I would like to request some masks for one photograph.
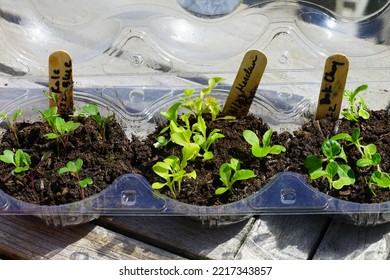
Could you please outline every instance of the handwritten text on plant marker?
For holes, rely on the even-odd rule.
[[[335,54],[327,58],[325,65],[321,87],[321,90],[319,95],[317,111],[316,115],[316,119],[322,119],[330,116],[333,120],[338,120],[342,102],[345,86],[348,72],[349,64],[347,57],[341,54]]]
[[[267,62],[267,58],[262,52],[255,50],[251,50],[246,53],[242,61],[241,65],[231,89],[228,97],[222,112],[222,115],[227,116],[245,117],[248,113],[252,102],[265,69]]]
[[[71,115],[73,112],[74,103],[73,96],[73,92],[72,85],[73,87],[72,70],[72,62],[71,58],[69,54],[63,51],[56,51],[51,54],[49,58],[49,93],[51,97],[55,93],[57,96],[57,105],[54,100],[50,99],[49,104],[50,107],[57,106],[59,115]]]

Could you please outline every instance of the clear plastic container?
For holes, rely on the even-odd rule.
[[[117,114],[129,137],[133,134],[143,136],[154,129],[155,119],[161,109],[168,107],[186,86],[201,89],[210,77],[218,75],[227,78],[217,91],[217,99],[223,104],[245,51],[258,48],[268,56],[268,64],[250,112],[262,118],[275,131],[295,130],[314,114],[326,57],[334,53],[343,53],[349,57],[350,65],[346,88],[354,88],[363,83],[369,84],[369,90],[363,96],[371,110],[388,108],[390,101],[389,89],[390,51],[390,3],[384,3],[372,13],[346,16],[335,13],[324,7],[304,1],[220,1],[219,6],[193,5],[202,1],[104,1],[68,1],[58,2],[33,0],[25,2],[0,0],[0,55],[0,112],[11,113],[21,106],[31,113],[31,120],[38,116],[31,109],[42,105],[42,90],[47,88],[47,60],[51,52],[62,48],[73,56],[76,107],[92,100],[101,108]],[[24,214],[42,216],[48,223],[66,225],[82,223],[102,215],[181,215],[197,217],[210,226],[228,224],[259,214],[336,214],[349,222],[361,225],[373,225],[390,221],[390,203],[372,204],[360,204],[341,201],[317,192],[297,174],[281,172],[265,188],[240,202],[218,207],[200,207],[183,204],[164,197],[155,197],[149,184],[142,176],[131,174],[123,175],[103,192],[82,202],[54,207],[31,205],[17,201],[0,191],[0,214]]]

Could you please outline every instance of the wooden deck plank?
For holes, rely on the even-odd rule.
[[[93,224],[85,224],[77,226],[64,228],[60,227],[56,228],[47,225],[42,221],[33,217],[26,217],[2,216],[0,219],[0,254],[10,258],[23,259],[182,259],[179,256],[111,231]]]
[[[300,216],[289,216],[260,216],[256,221],[250,233],[237,254],[236,259],[310,259],[314,253],[329,223],[330,219],[325,216],[316,216],[312,215]]]
[[[97,222],[101,225],[114,230],[141,240],[146,243],[151,244],[188,258],[199,259],[233,259],[254,222],[254,217],[246,221],[220,228],[215,228],[207,229],[202,227],[199,222],[185,217],[102,217]]]
[[[315,259],[371,259],[375,260],[388,258],[390,251],[390,223],[379,225],[372,227],[359,227],[339,222],[335,219],[330,225],[317,251],[313,257]]]

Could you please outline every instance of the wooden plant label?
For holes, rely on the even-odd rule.
[[[57,106],[58,110],[58,114],[61,116],[70,116],[73,112],[74,104],[73,89],[72,66],[72,60],[69,54],[63,51],[56,51],[51,54],[49,58],[49,95],[53,97],[55,94],[55,99],[50,98],[49,103],[49,107]]]
[[[245,54],[238,72],[222,111],[222,116],[234,116],[238,118],[245,117],[248,113],[259,84],[265,70],[267,62],[267,57],[261,52],[257,50],[250,50]]]
[[[338,120],[342,104],[343,94],[345,88],[349,65],[348,59],[345,55],[341,54],[335,54],[327,58],[325,65],[321,87],[321,90],[319,95],[316,115],[316,119],[322,119],[330,116],[333,120]]]

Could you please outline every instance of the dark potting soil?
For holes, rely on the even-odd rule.
[[[354,169],[357,180],[353,187],[344,187],[341,191],[330,188],[326,180],[312,181],[307,174],[307,170],[304,166],[304,160],[309,154],[321,155],[321,142],[337,133],[352,131],[354,127],[359,126],[361,131],[361,144],[365,145],[371,143],[376,145],[382,157],[381,170],[390,173],[390,136],[389,114],[385,111],[374,111],[369,120],[361,120],[355,124],[345,120],[337,122],[338,131],[335,130],[335,123],[329,119],[307,122],[300,131],[278,133],[274,132],[271,143],[286,146],[286,152],[279,155],[272,155],[262,158],[252,157],[250,145],[242,138],[242,132],[248,128],[260,136],[264,134],[269,127],[259,119],[253,116],[231,121],[214,121],[207,126],[211,130],[217,127],[225,137],[217,140],[211,147],[214,159],[206,161],[190,161],[186,169],[190,172],[196,170],[197,180],[187,178],[183,180],[181,192],[175,198],[186,203],[201,205],[218,205],[242,199],[267,184],[274,175],[283,171],[292,171],[302,174],[311,185],[321,191],[342,199],[363,203],[390,201],[390,189],[375,188],[376,197],[368,188],[365,180],[372,174],[373,169],[363,170],[355,168],[355,163],[359,156],[352,146],[346,148],[346,153],[350,159],[349,164]],[[163,181],[152,170],[152,166],[157,162],[172,154],[181,158],[181,148],[171,143],[163,148],[154,148],[161,126],[144,140],[133,136],[131,143],[114,118],[107,126],[104,144],[93,120],[80,118],[81,125],[70,138],[66,152],[61,145],[58,151],[55,141],[46,139],[43,135],[49,132],[47,125],[41,122],[18,124],[18,136],[20,144],[18,148],[13,134],[7,130],[2,137],[0,144],[0,154],[6,149],[16,151],[19,147],[31,155],[33,170],[13,177],[11,173],[14,167],[0,162],[0,188],[16,198],[33,203],[52,205],[72,202],[80,199],[80,191],[75,177],[69,174],[58,175],[58,170],[71,160],[83,159],[84,163],[80,178],[92,177],[94,184],[84,189],[84,196],[88,197],[99,192],[112,182],[120,175],[126,173],[136,173],[144,175],[150,183]],[[242,168],[254,170],[256,178],[235,182],[233,193],[227,192],[221,195],[215,195],[215,190],[223,186],[219,178],[219,168],[222,163],[229,162],[232,157],[239,160]],[[172,197],[169,188],[159,190],[166,195]],[[41,163],[41,158],[48,152],[52,155]]]
[[[82,170],[80,174],[80,180],[89,177],[93,179],[93,184],[86,187],[83,191],[85,198],[100,192],[122,174],[134,172],[131,166],[132,151],[127,138],[120,125],[113,118],[107,125],[104,142],[98,131],[96,123],[90,118],[79,118],[75,120],[82,124],[70,135],[66,150],[60,141],[58,147],[55,140],[49,140],[44,137],[45,134],[51,132],[46,124],[42,122],[28,123],[17,123],[20,147],[16,145],[15,137],[9,130],[4,134],[0,143],[0,153],[7,149],[14,151],[21,149],[30,155],[32,169],[22,174],[12,175],[13,165],[0,163],[0,189],[20,200],[43,205],[55,205],[73,202],[81,199],[81,190],[77,185],[78,180],[69,173],[59,175],[58,170],[66,165],[68,161],[74,161],[79,158],[83,160]],[[51,157],[44,158],[48,153]]]

